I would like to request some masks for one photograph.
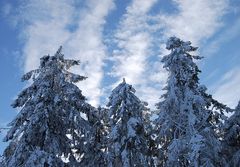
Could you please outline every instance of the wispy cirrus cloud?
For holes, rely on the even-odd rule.
[[[238,38],[240,35],[240,19],[238,19],[237,21],[230,26],[229,26],[214,40],[208,44],[208,46],[206,50],[203,50],[203,54],[206,55],[213,55],[219,51],[221,45],[223,45],[232,40],[235,38]]]
[[[120,78],[124,77],[130,82],[134,84],[139,84],[141,77],[142,73],[145,71],[147,62],[148,55],[150,51],[150,48],[152,40],[150,32],[147,31],[147,14],[156,1],[157,0],[151,0],[147,1],[141,0],[133,0],[131,4],[127,8],[126,12],[123,16],[121,20],[118,28],[114,36],[117,44],[117,48],[113,52],[116,66],[115,64],[112,74]]]
[[[157,102],[159,97],[162,93],[161,89],[166,81],[167,75],[166,71],[162,68],[162,64],[159,62],[162,56],[168,53],[165,49],[165,42],[167,38],[174,35],[183,39],[184,40],[191,40],[195,44],[200,45],[204,40],[209,38],[216,33],[223,24],[222,19],[228,7],[228,0],[222,0],[218,1],[210,0],[201,0],[193,3],[191,0],[176,0],[172,1],[172,5],[175,7],[177,12],[164,13],[160,11],[160,13],[155,15],[149,14],[149,12],[156,2],[155,0],[149,1],[134,1],[128,6],[126,14],[124,15],[116,33],[115,38],[117,42],[118,49],[114,51],[115,63],[113,74],[121,79],[123,77],[127,78],[128,81],[136,86],[138,93],[142,99],[150,101],[150,105],[151,107]],[[163,36],[155,36],[156,31]],[[150,18],[153,22],[153,24],[148,24]],[[155,62],[151,60],[154,55]],[[161,5],[161,1],[158,1],[159,5]],[[159,51],[155,51],[157,47]]]
[[[115,42],[116,46],[113,50],[113,55],[114,65],[111,74],[121,80],[124,76],[128,82],[136,87],[139,97],[144,100],[149,101],[151,107],[155,104],[162,93],[161,89],[167,79],[167,74],[162,67],[160,60],[163,54],[167,54],[164,43],[168,37],[174,35],[186,40],[190,40],[199,46],[204,40],[209,38],[217,32],[222,25],[222,19],[228,7],[228,0],[221,0],[217,1],[211,0],[200,0],[193,3],[191,0],[176,0],[170,1],[177,11],[165,13],[161,12],[150,13],[155,4],[163,5],[160,0],[132,0],[126,10],[119,23],[114,35],[114,40],[110,39],[111,43]],[[88,98],[90,103],[96,106],[99,104],[99,99],[103,94],[102,84],[104,74],[110,71],[104,71],[104,60],[110,57],[107,52],[107,47],[104,43],[104,26],[106,23],[106,18],[113,9],[115,4],[113,0],[93,1],[95,0],[81,1],[81,5],[77,4],[80,2],[73,0],[61,0],[57,2],[53,2],[48,0],[39,1],[35,0],[24,0],[20,8],[20,14],[16,17],[18,22],[23,22],[21,30],[23,34],[24,44],[23,53],[25,56],[25,72],[37,67],[39,62],[39,58],[47,53],[54,54],[59,45],[63,45],[66,57],[78,59],[82,61],[81,67],[74,69],[75,72],[88,76],[87,80],[77,84],[83,92]],[[6,6],[7,15],[12,8]]]
[[[100,1],[90,0],[92,1],[87,1],[87,8],[83,12],[78,22],[78,27],[79,27],[69,40],[66,46],[69,50],[69,55],[71,55],[75,58],[80,58],[83,63],[81,70],[88,78],[87,80],[80,83],[78,85],[83,91],[84,94],[89,98],[89,102],[95,106],[99,105],[99,100],[103,93],[101,84],[103,79],[104,73],[103,67],[104,65],[104,61],[107,56],[107,49],[104,43],[103,34],[103,30],[105,22],[106,17],[109,13],[114,7],[114,4],[112,0],[108,0]]]
[[[71,18],[73,14],[74,9],[71,4],[64,0],[58,1],[58,3],[51,1],[46,0],[40,1],[35,0],[31,0],[25,2],[19,9],[21,13],[18,19],[23,22],[23,26],[21,30],[23,34],[22,37],[25,41],[23,50],[23,54],[25,57],[25,71],[29,71],[39,66],[39,58],[47,54],[53,54],[57,49],[60,45],[62,45],[70,38],[71,34],[67,29],[66,31],[66,25],[71,24]]]
[[[220,81],[213,85],[212,87],[214,94],[213,92],[213,96],[219,100],[219,101],[224,103],[233,108],[235,107],[240,99],[240,68],[238,67],[236,67],[229,71],[224,74]]]
[[[196,1],[188,0],[174,0],[172,5],[175,5],[178,12],[171,14],[160,14],[159,19],[165,26],[164,34],[168,37],[174,35],[179,37],[184,40],[188,40],[192,41],[197,44],[210,37],[223,25],[222,18],[227,11],[229,3],[229,0],[217,0],[219,1],[211,0],[200,0]]]
[[[20,11],[20,15],[15,16],[18,22],[23,23],[21,29],[22,36],[24,40],[24,46],[23,51],[25,62],[25,72],[38,67],[39,62],[39,58],[47,54],[54,54],[57,49],[60,45],[64,45],[64,52],[67,58],[71,58],[80,59],[82,63],[80,68],[75,69],[76,72],[88,76],[87,80],[77,85],[83,90],[83,92],[88,98],[90,103],[98,106],[101,93],[101,83],[103,75],[103,62],[106,55],[105,47],[103,43],[102,35],[105,22],[105,18],[114,6],[113,0],[96,1],[92,0],[80,3],[85,3],[84,7],[80,7],[76,4],[79,2],[72,0],[61,0],[56,2],[47,0],[40,1],[34,0],[27,0],[22,3],[18,10]]]
[[[216,34],[221,28],[225,26],[224,23],[223,17],[228,13],[230,9],[229,0],[221,0],[217,1],[211,0],[201,0],[197,1],[185,0],[176,0],[172,1],[176,8],[178,12],[171,14],[173,13],[167,14],[162,13],[158,16],[160,21],[164,24],[163,34],[165,39],[166,38],[173,35],[179,37],[184,40],[190,40],[195,45],[200,46],[198,47],[204,46],[206,39],[207,40]],[[234,33],[236,36],[238,24],[237,22],[231,29],[230,31],[226,30],[224,35],[229,36],[225,38],[225,37],[214,40],[209,46],[205,46],[206,48],[201,50],[200,54],[208,57],[216,51],[215,49],[223,42],[229,38],[233,37]],[[219,100],[225,102],[227,101],[228,97],[231,93],[225,96],[223,92],[222,92],[221,96],[213,96]],[[221,91],[223,85],[217,85],[218,88],[214,94],[219,94]],[[163,46],[161,44],[161,50],[163,50]],[[161,53],[166,54],[166,51]],[[235,95],[232,94],[234,98]],[[228,83],[226,86],[231,83]]]
[[[153,43],[153,38],[151,26],[148,24],[149,14],[151,9],[158,0],[151,0],[147,1],[143,0],[133,0],[127,8],[126,12],[123,16],[118,27],[114,36],[118,48],[113,51],[113,57],[115,64],[111,73],[111,74],[119,79],[126,78],[127,82],[134,85],[137,89],[137,93],[142,100],[148,101],[151,107],[153,107],[160,95],[160,91],[156,91],[157,86],[152,84],[151,81],[153,79],[149,73],[150,71],[155,73],[150,64],[150,59],[152,52]]]

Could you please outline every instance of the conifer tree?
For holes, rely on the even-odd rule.
[[[127,167],[134,166],[142,167],[140,166],[148,166],[149,162],[150,162],[146,155],[148,150],[148,138],[146,137],[146,133],[144,125],[143,115],[143,111],[146,107],[143,104],[134,94],[136,90],[132,86],[128,84],[124,81],[118,85],[112,92],[108,105],[110,107],[109,111],[110,125],[110,130],[108,147],[109,155],[109,162],[108,166],[112,166],[116,167],[121,166]]]
[[[159,112],[156,122],[157,141],[160,147],[158,165],[169,167],[176,166],[174,167],[191,166],[197,167],[200,166],[223,166],[224,162],[220,154],[221,146],[218,136],[216,132],[219,125],[220,120],[223,116],[222,110],[223,110],[225,106],[213,99],[212,96],[207,94],[205,86],[200,86],[198,75],[200,71],[194,60],[201,59],[201,57],[191,55],[190,52],[196,51],[197,47],[191,46],[191,42],[185,42],[176,37],[172,37],[168,40],[166,48],[172,52],[168,55],[164,56],[162,60],[164,67],[169,73],[167,85],[163,90],[167,92],[162,95],[162,100],[157,105]],[[216,110],[220,108],[220,113]],[[216,111],[212,110],[212,106]]]
[[[79,65],[79,61],[64,59],[64,56],[61,52],[62,47],[61,46],[54,56],[45,56],[40,59],[40,65],[38,69],[29,72],[22,76],[22,80],[24,81],[32,79],[32,84],[21,92],[12,105],[14,108],[21,107],[20,111],[14,120],[9,124],[11,128],[6,135],[5,140],[10,142],[9,145],[4,152],[4,165],[8,167],[12,167],[16,166],[21,167],[27,167],[31,166],[40,167],[51,166],[58,167],[62,167],[67,165],[72,166],[77,166],[79,160],[78,158],[84,155],[85,148],[85,144],[91,128],[87,120],[83,119],[80,114],[81,113],[89,114],[91,107],[88,103],[85,102],[86,98],[82,95],[81,91],[74,83],[86,79],[86,77],[75,74],[68,71],[69,68],[75,65]],[[64,157],[67,161],[63,161]]]
[[[98,107],[98,109],[94,108],[90,117],[88,117],[88,120],[91,126],[91,131],[89,139],[87,142],[86,146],[87,150],[85,153],[83,158],[79,165],[81,166],[88,167],[103,167],[107,166],[107,155],[106,150],[107,134],[108,132],[106,127],[107,111],[105,108]]]
[[[240,164],[240,100],[234,111],[234,114],[230,116],[230,117],[226,122],[225,120],[224,129],[224,135],[223,146],[224,146],[223,150],[224,150],[223,152],[227,159],[227,162],[229,162],[229,166],[234,167],[238,167]]]
[[[146,133],[146,137],[148,141],[147,140],[148,149],[146,153],[147,157],[147,161],[149,166],[154,166],[155,164],[155,160],[157,156],[158,152],[157,153],[158,149],[157,148],[158,146],[155,141],[155,139],[154,126],[152,118],[156,117],[152,114],[154,114],[154,111],[152,111],[148,108],[144,107],[146,108],[143,111],[143,116],[144,126]],[[146,106],[149,104],[146,102],[142,102],[142,105]]]

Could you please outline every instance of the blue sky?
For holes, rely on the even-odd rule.
[[[160,62],[162,56],[168,53],[165,49],[165,43],[167,38],[174,35],[183,39],[192,41],[194,45],[200,48],[196,54],[206,57],[198,62],[201,71],[200,82],[208,87],[208,92],[212,94],[215,98],[231,107],[235,107],[240,96],[240,0],[200,0],[196,1],[188,0],[103,0],[59,0],[55,2],[48,0],[31,0],[13,1],[1,0],[0,5],[0,65],[1,69],[0,104],[0,124],[3,128],[12,120],[18,111],[9,107],[13,100],[27,83],[21,83],[20,79],[23,73],[38,67],[39,58],[47,54],[53,54],[61,44],[66,58],[81,59],[81,67],[76,67],[73,71],[80,74],[88,76],[87,80],[78,84],[90,103],[96,106],[105,104],[111,90],[123,77],[136,88],[138,97],[149,102],[149,106],[153,109],[161,94],[161,90],[167,79],[167,75]],[[1,153],[7,144],[0,141],[0,153]],[[1,132],[0,137],[1,141],[5,132]]]

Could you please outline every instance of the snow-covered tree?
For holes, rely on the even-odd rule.
[[[64,59],[64,56],[61,52],[62,47],[61,46],[54,56],[45,56],[40,59],[40,65],[38,69],[29,72],[22,76],[22,80],[24,81],[32,79],[31,85],[22,91],[12,105],[14,108],[21,107],[21,109],[16,117],[9,125],[11,127],[4,140],[10,142],[9,145],[4,152],[4,164],[8,167],[27,167],[32,166],[41,167],[50,166],[59,167],[68,165],[71,166],[75,166],[80,160],[78,158],[84,155],[84,151],[86,151],[85,144],[88,139],[88,135],[91,127],[88,121],[82,118],[80,113],[84,113],[88,116],[92,106],[85,102],[85,98],[82,94],[81,91],[74,83],[86,79],[86,77],[75,74],[68,71],[69,68],[75,65],[79,65],[79,61]],[[65,158],[66,162],[63,161]]]
[[[108,166],[121,167],[119,166],[129,167],[135,166],[139,167],[143,166],[147,166],[152,162],[148,158],[147,154],[148,150],[148,139],[146,135],[144,124],[143,116],[143,112],[146,108],[142,102],[134,95],[135,90],[132,86],[128,84],[124,81],[118,85],[112,92],[108,105],[110,107],[109,111],[110,123],[110,130],[108,148],[109,158],[109,162]]]
[[[224,129],[224,138],[223,143],[224,149],[223,147],[223,152],[227,159],[227,162],[229,162],[229,166],[234,167],[238,167],[240,164],[240,100],[234,111],[234,114],[230,116],[230,117],[226,122],[225,120]]]
[[[155,162],[154,162],[156,158],[158,153],[158,148],[157,150],[158,145],[156,144],[155,139],[154,127],[153,120],[151,119],[155,118],[155,114],[154,111],[150,110],[149,108],[145,108],[143,111],[143,118],[145,131],[147,140],[148,140],[147,145],[148,143],[147,159],[149,167],[150,166],[154,166]],[[141,103],[144,105],[148,105],[148,103],[146,102]]]
[[[163,166],[173,166],[177,167],[184,166],[192,166],[196,167],[201,166],[222,166],[224,162],[220,154],[221,148],[221,144],[216,133],[216,129],[218,128],[224,106],[213,99],[212,96],[207,94],[205,86],[199,85],[199,80],[198,75],[200,71],[193,59],[201,59],[201,57],[191,55],[190,52],[196,51],[197,47],[191,46],[191,42],[185,42],[176,37],[172,37],[168,40],[166,48],[172,52],[168,55],[164,56],[162,60],[164,67],[168,72],[169,76],[166,87],[164,89],[165,93],[161,96],[162,100],[157,105],[159,112],[158,119],[156,119],[156,127],[157,141],[160,147],[158,165]],[[210,107],[220,110],[220,113],[211,109]]]
[[[107,140],[107,133],[108,133],[106,125],[106,120],[108,115],[106,115],[108,110],[104,108],[98,107],[98,109],[92,109],[95,110],[91,112],[91,116],[88,117],[88,121],[90,122],[91,127],[91,131],[89,139],[86,146],[87,150],[85,153],[83,158],[79,165],[81,166],[88,167],[103,167],[107,166],[107,154],[106,150],[107,144],[106,146]]]

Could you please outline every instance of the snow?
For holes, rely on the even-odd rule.
[[[240,138],[240,104],[233,110],[213,99],[211,95],[207,93],[207,89],[204,85],[200,85],[198,76],[200,72],[195,61],[203,57],[191,55],[198,48],[191,45],[191,41],[183,41],[176,37],[170,37],[165,46],[171,53],[162,58],[162,62],[169,75],[167,84],[163,89],[164,93],[161,97],[160,102],[156,104],[158,111],[150,111],[147,107],[147,102],[143,102],[135,95],[136,91],[133,86],[127,83],[125,79],[115,88],[113,89],[106,107],[95,108],[88,104],[80,89],[74,84],[88,78],[68,71],[72,66],[81,64],[79,60],[71,60],[65,59],[60,47],[54,56],[47,55],[40,58],[40,67],[27,73],[22,77],[22,81],[33,80],[32,85],[22,90],[11,106],[15,108],[21,108],[15,119],[9,123],[10,129],[3,140],[10,143],[0,160],[0,166],[6,167],[15,166],[34,166],[38,167],[49,166],[85,166],[89,167],[98,166],[106,166],[110,167],[121,166],[127,167],[134,166],[164,166],[168,167],[175,166],[179,167],[184,166],[239,166],[240,162],[239,142]],[[223,113],[235,111],[229,118]],[[157,118],[153,119],[153,113]]]
[[[110,156],[112,159],[108,163],[110,164],[107,166],[118,166],[121,164],[120,166],[140,166],[144,164],[148,164],[152,159],[147,157],[146,153],[148,150],[147,146],[150,138],[145,136],[146,133],[144,125],[144,121],[143,114],[146,109],[145,105],[146,103],[140,101],[134,94],[136,91],[131,85],[127,84],[124,79],[123,82],[118,85],[115,89],[113,89],[112,93],[109,98],[109,104],[108,102],[109,110],[109,117],[112,118],[110,122],[110,132],[108,146]]]
[[[22,107],[16,118],[10,124],[11,128],[7,134],[4,140],[10,142],[4,153],[4,163],[8,166],[17,166],[21,165],[26,166],[44,166],[48,164],[50,166],[64,166],[65,163],[57,155],[64,155],[65,157],[72,155],[77,159],[73,150],[75,146],[81,152],[83,151],[84,145],[77,145],[89,139],[85,138],[85,137],[89,128],[88,122],[82,119],[80,113],[84,113],[89,114],[90,110],[86,109],[90,107],[90,105],[86,104],[85,99],[78,87],[71,83],[86,79],[86,77],[74,74],[68,72],[66,67],[70,68],[72,66],[78,64],[78,61],[64,59],[63,55],[60,48],[54,56],[45,56],[40,59],[40,65],[39,69],[33,70],[23,76],[22,79],[25,80],[33,79],[33,83],[27,88],[22,91],[12,105],[14,108],[18,107]],[[67,137],[70,128],[73,132],[71,138]]]
[[[159,111],[158,119],[155,120],[157,141],[161,147],[160,152],[164,155],[158,159],[158,165],[163,166],[200,166],[204,165],[223,166],[225,165],[225,159],[220,156],[221,146],[220,139],[220,135],[216,130],[221,122],[224,115],[222,113],[209,109],[209,106],[213,106],[216,110],[227,110],[227,107],[219,103],[206,93],[206,87],[199,84],[199,80],[198,75],[200,71],[193,59],[202,59],[198,56],[192,56],[190,52],[196,51],[198,47],[193,47],[189,41],[185,42],[178,38],[174,37],[169,37],[166,48],[172,52],[168,55],[164,56],[162,60],[165,69],[169,72],[169,76],[167,84],[164,90],[168,91],[162,96],[161,102],[157,104]]]

